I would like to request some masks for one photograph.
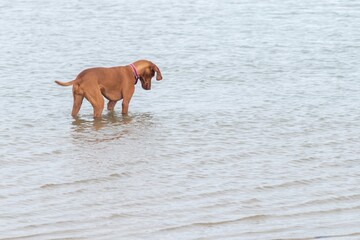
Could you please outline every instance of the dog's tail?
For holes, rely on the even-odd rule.
[[[73,84],[76,79],[68,82],[61,82],[57,80],[55,80],[55,84],[56,83],[62,86],[68,86],[73,85]]]

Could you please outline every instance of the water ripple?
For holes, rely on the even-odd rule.
[[[359,3],[353,0],[328,3],[321,1],[262,1],[258,0],[190,1],[99,1],[18,1],[2,0],[0,24],[4,33],[0,35],[0,98],[2,114],[0,120],[0,239],[290,239],[358,239],[360,221],[359,160],[360,120],[358,108],[360,87],[358,62],[360,58]],[[92,106],[85,99],[77,120],[70,116],[73,98],[71,88],[63,88],[53,83],[55,79],[67,81],[74,78],[81,70],[92,67],[125,65],[142,58],[149,59],[158,65],[163,75],[163,81],[153,81],[152,91],[144,91],[137,84],[127,117],[121,114],[121,102],[112,113],[104,110],[101,120],[92,119]]]

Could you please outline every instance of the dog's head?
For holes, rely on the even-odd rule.
[[[160,81],[161,79],[162,81],[162,76],[159,68],[153,63],[149,61],[145,61],[144,67],[142,69],[140,75],[141,84],[143,89],[146,90],[150,90],[151,88],[151,80],[154,76],[156,72],[156,80]]]

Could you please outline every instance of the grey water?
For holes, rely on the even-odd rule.
[[[0,8],[0,239],[270,239],[360,239],[360,30],[360,2],[353,0],[313,1],[277,0],[171,1],[159,0],[109,1],[81,0],[43,1],[1,0]],[[70,81],[84,68],[100,66],[110,67],[130,64],[139,59],[148,59],[157,64],[163,75],[163,81],[153,81],[152,91],[144,91],[138,84],[127,116],[122,116],[120,103],[112,114],[104,110],[101,120],[93,121],[91,105],[85,100],[77,120],[71,117],[72,100],[71,87],[59,87],[53,80]]]

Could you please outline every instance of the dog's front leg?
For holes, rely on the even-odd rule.
[[[123,115],[127,115],[128,113],[129,104],[130,100],[124,98],[122,102],[122,113]]]
[[[129,104],[135,90],[135,87],[132,87],[132,89],[130,89],[124,93],[123,94],[122,109],[122,113],[123,115],[127,115],[128,113]]]

